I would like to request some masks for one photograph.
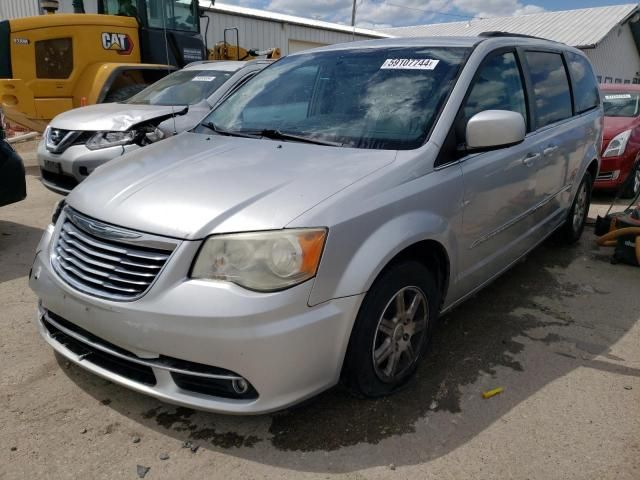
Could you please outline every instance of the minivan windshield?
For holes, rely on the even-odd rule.
[[[213,130],[227,134],[254,135],[292,141],[316,141],[320,143],[370,149],[415,149],[424,143],[469,52],[468,48],[402,47],[321,51],[287,57],[275,63],[257,75],[231,96],[205,119],[196,132],[209,133]]]
[[[124,102],[128,104],[161,105],[169,106],[190,105],[198,103],[210,96],[232,76],[235,72],[211,70],[196,70],[190,69],[175,72],[156,82]]]
[[[607,91],[603,96],[604,115],[610,117],[637,117],[640,113],[639,104],[640,96],[640,92],[619,92]]]

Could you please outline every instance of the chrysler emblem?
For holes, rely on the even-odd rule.
[[[142,234],[121,229],[112,226],[77,214],[77,213],[67,210],[66,215],[76,226],[89,233],[101,238],[113,240],[123,240],[140,238]]]

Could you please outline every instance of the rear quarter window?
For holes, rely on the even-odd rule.
[[[536,116],[536,124],[538,128],[572,117],[573,112],[570,87],[564,63],[561,54],[552,52],[526,51],[525,55],[530,74],[534,92],[534,96]]]
[[[576,113],[582,113],[598,106],[600,102],[599,92],[597,82],[591,66],[588,60],[582,56],[572,52],[567,52],[567,59],[573,85]]]

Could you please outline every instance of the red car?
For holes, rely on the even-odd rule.
[[[628,198],[635,196],[640,190],[640,85],[607,84],[600,86],[604,109],[604,127],[601,168],[595,184],[595,189],[623,189],[622,196]]]

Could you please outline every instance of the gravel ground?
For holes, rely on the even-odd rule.
[[[434,349],[422,363],[416,379],[402,392],[390,398],[374,401],[356,400],[337,387],[300,407],[277,414],[254,417],[233,417],[203,413],[167,405],[105,381],[59,359],[39,337],[34,323],[36,300],[26,280],[34,249],[58,197],[40,186],[27,146],[21,148],[28,159],[28,200],[0,209],[0,479],[51,478],[136,479],[146,472],[147,479],[203,478],[212,479],[330,478],[335,479],[505,479],[639,479],[640,470],[640,269],[608,263],[610,252],[596,248],[592,231],[587,231],[578,247],[563,248],[547,243],[535,250],[525,261],[443,319],[434,339]],[[484,400],[481,393],[500,386],[504,393]]]

